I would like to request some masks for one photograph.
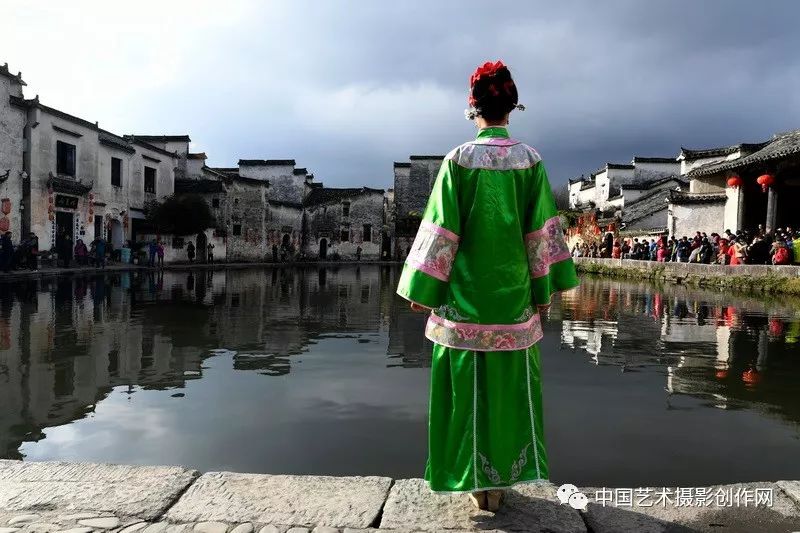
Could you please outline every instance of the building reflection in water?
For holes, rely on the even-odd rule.
[[[97,276],[17,281],[0,285],[0,456],[19,459],[23,443],[44,439],[44,429],[89,417],[113,393],[130,401],[141,390],[167,390],[169,396],[181,397],[191,380],[207,379],[196,384],[222,388],[221,375],[207,376],[210,367],[221,364],[240,381],[226,380],[227,386],[247,385],[249,392],[235,395],[241,404],[202,406],[216,416],[259,416],[264,407],[245,407],[262,391],[294,426],[280,426],[289,434],[312,418],[300,406],[329,409],[330,423],[351,432],[339,447],[344,458],[352,439],[372,438],[374,424],[405,424],[407,435],[419,435],[413,452],[398,455],[410,469],[396,475],[412,475],[417,461],[424,460],[424,423],[427,376],[415,371],[429,366],[432,346],[423,336],[425,315],[412,312],[405,301],[394,295],[400,269],[373,265],[325,267],[108,273]],[[665,395],[668,405],[680,395],[696,398],[708,407],[759,410],[795,424],[800,421],[800,340],[800,304],[739,297],[677,287],[585,279],[578,289],[564,294],[550,310],[543,350],[555,353],[559,332],[561,347],[604,367],[618,367],[625,372],[651,371],[652,381],[627,380],[633,394]],[[546,382],[555,398],[587,400],[585,386],[599,370],[590,365],[550,362],[545,365]],[[273,451],[290,455],[295,445],[275,438]],[[317,396],[292,389],[299,384],[326,392]],[[244,419],[240,431],[262,436]],[[386,473],[385,465],[376,457],[375,471]],[[568,429],[558,427],[553,416],[554,438]],[[335,388],[345,382],[350,384],[346,395]],[[259,462],[258,449],[245,460]],[[389,437],[375,445],[392,446]],[[223,392],[216,402],[231,400]],[[314,449],[322,461],[326,450]],[[266,421],[260,431],[273,431]]]
[[[40,440],[43,429],[86,417],[114,389],[182,389],[187,381],[203,377],[203,359],[223,353],[232,355],[234,369],[272,376],[288,375],[294,360],[323,338],[357,338],[359,343],[388,343],[388,366],[420,367],[429,365],[430,345],[422,336],[424,317],[412,312],[393,294],[399,272],[393,267],[364,266],[317,268],[278,268],[263,270],[134,272],[37,280],[20,280],[0,285],[0,457],[19,458],[20,442]]]
[[[711,405],[721,408],[757,407],[800,422],[800,403],[795,400],[798,389],[795,379],[800,373],[800,301],[744,297],[672,285],[657,288],[649,284],[593,279],[584,279],[581,287],[562,296],[562,345],[587,351],[595,364],[618,365],[624,371],[657,365],[666,369],[666,392],[707,398]]]

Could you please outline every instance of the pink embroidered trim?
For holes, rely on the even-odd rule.
[[[458,243],[461,237],[451,231],[447,229],[432,223],[428,221],[423,221],[420,223],[420,227],[424,227],[428,230],[445,237]]]
[[[559,217],[555,216],[546,220],[541,229],[528,233],[525,237],[526,248],[529,262],[530,274],[532,278],[541,277],[549,273],[550,265],[571,258],[568,246],[565,241]]]
[[[407,258],[406,263],[412,267],[433,277],[440,280],[445,282],[449,280],[449,272],[445,273],[436,269],[432,265]]]
[[[477,139],[471,144],[478,144],[498,146],[512,146],[520,143],[520,141],[513,139],[509,138],[497,137],[490,137],[488,138]]]
[[[448,281],[458,247],[459,236],[453,232],[442,227],[427,221],[422,221],[406,261],[409,266],[442,281]]]
[[[433,342],[450,348],[477,351],[512,351],[528,348],[540,340],[543,336],[539,315],[535,314],[530,319],[523,323],[502,325],[488,325],[452,322],[431,313],[426,325],[426,337]]]
[[[528,321],[522,323],[508,324],[486,324],[462,323],[449,320],[436,315],[431,315],[430,320],[443,326],[453,328],[462,328],[466,327],[482,331],[490,331],[498,329],[519,330],[529,329],[535,318],[535,315],[531,317]]]

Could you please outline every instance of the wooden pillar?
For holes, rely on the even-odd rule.
[[[744,202],[746,201],[743,189],[743,187],[737,187],[737,210],[736,225],[735,232],[741,231],[744,227],[744,213],[745,207]]]
[[[775,229],[777,213],[777,194],[774,187],[769,187],[768,191],[767,212],[765,226],[766,231],[770,232]]]

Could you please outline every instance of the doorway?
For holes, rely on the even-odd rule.
[[[207,262],[207,238],[204,232],[199,232],[196,237],[196,252],[199,262]]]
[[[74,242],[74,214],[70,212],[58,211],[56,213],[56,239],[64,235],[68,235]]]
[[[110,241],[113,246],[113,249],[122,249],[124,242],[124,235],[122,225],[119,220],[112,220],[110,227]]]
[[[322,238],[320,241],[319,246],[319,257],[322,261],[323,260],[327,258],[327,247],[328,243],[326,238]]]
[[[391,260],[391,238],[386,232],[382,232],[381,253],[381,260]]]

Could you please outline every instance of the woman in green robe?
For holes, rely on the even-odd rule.
[[[500,506],[503,490],[516,484],[549,479],[543,430],[539,341],[542,335],[539,311],[549,305],[553,293],[579,285],[542,160],[535,149],[509,137],[506,127],[510,111],[519,108],[517,91],[509,71],[500,61],[483,65],[471,76],[468,118],[475,120],[479,128],[477,138],[456,148],[446,156],[433,187],[421,224],[404,266],[397,291],[416,310],[430,311],[424,334],[433,342],[429,420],[429,454],[424,476],[434,492],[468,492],[476,506],[494,511]]]

